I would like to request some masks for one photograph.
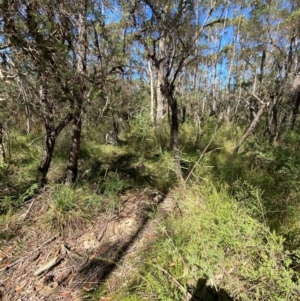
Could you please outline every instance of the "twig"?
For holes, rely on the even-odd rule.
[[[37,253],[38,253],[40,249],[54,240],[59,237],[59,234],[56,234],[45,242],[35,250],[34,254],[30,255],[31,256],[26,256],[19,259],[8,265],[4,268],[4,271],[6,271],[11,268],[23,261],[27,258],[35,258],[36,254]]]
[[[20,262],[24,260],[24,258],[21,258],[19,259],[5,267],[3,270],[6,271],[10,268],[16,265]]]
[[[34,139],[30,142],[28,146],[31,146],[34,142],[35,141],[39,139],[42,139],[43,137],[44,136],[39,136],[41,137],[38,137]]]
[[[59,237],[59,234],[57,234],[53,236],[41,245],[41,246],[36,249],[36,251],[40,250],[42,248],[46,245],[53,241],[54,240]]]
[[[41,267],[36,271],[34,272],[34,276],[38,276],[48,271],[60,263],[60,262],[65,258],[61,256],[57,256],[49,261]]]
[[[33,200],[30,205],[27,211],[24,215],[23,219],[22,217],[23,221],[24,221],[29,213],[36,199],[33,199]]]

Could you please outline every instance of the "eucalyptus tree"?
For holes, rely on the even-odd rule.
[[[291,41],[290,48],[290,58],[291,62],[294,66],[294,71],[295,75],[290,95],[291,100],[290,101],[291,106],[290,127],[293,131],[295,125],[297,116],[299,112],[300,100],[300,57],[299,50],[300,44],[299,46],[300,28],[300,11],[299,4],[297,1],[294,3],[292,2],[290,15],[286,16],[285,21],[282,26],[285,31],[287,36],[289,36]]]
[[[106,88],[118,75],[123,73],[123,60],[117,51],[121,43],[113,41],[113,31],[115,23],[105,24],[104,5],[102,1],[92,0],[68,1],[39,1],[3,0],[0,5],[0,12],[2,19],[1,41],[6,43],[5,53],[10,70],[14,70],[11,79],[18,88],[21,94],[29,96],[25,98],[27,104],[33,107],[40,115],[44,122],[45,136],[45,144],[41,162],[38,169],[38,180],[45,183],[57,137],[66,125],[72,121],[71,134],[71,143],[66,174],[66,183],[70,183],[76,180],[77,175],[82,123],[84,111],[89,112],[89,107],[96,104]],[[110,5],[109,1],[104,3]],[[10,74],[3,74],[7,77]]]
[[[131,22],[131,26],[135,30],[134,34],[137,40],[142,46],[145,52],[145,56],[152,62],[157,76],[159,89],[157,95],[161,94],[166,99],[171,112],[170,145],[173,148],[177,172],[180,177],[181,174],[178,137],[179,130],[178,111],[178,103],[174,93],[175,91],[175,84],[180,74],[189,63],[194,60],[195,49],[197,46],[198,37],[195,37],[195,31],[197,26],[197,22],[195,22],[194,1],[189,0],[185,1],[181,0],[177,1],[158,1],[145,0],[141,1],[134,1],[128,9],[127,15],[129,15]],[[199,35],[202,33],[203,28],[216,23],[216,21],[209,22],[217,3],[214,3],[205,7],[201,7],[202,12],[201,17],[202,22],[198,29]],[[160,112],[156,115],[161,119],[161,104],[157,108]]]
[[[78,169],[78,161],[80,146],[82,123],[82,116],[87,87],[85,78],[87,70],[87,52],[88,48],[87,31],[88,4],[88,0],[81,1],[78,1],[74,11],[72,11],[74,17],[75,27],[77,30],[77,40],[75,43],[75,37],[72,36],[72,45],[75,55],[74,59],[77,65],[72,67],[76,75],[73,85],[73,113],[73,117],[71,139],[71,144],[67,168],[66,183],[71,183],[76,180]],[[73,34],[73,30],[72,32],[68,34]]]
[[[289,100],[293,78],[296,71],[296,60],[299,47],[298,39],[299,31],[295,26],[291,26],[288,21],[291,7],[285,3],[275,1],[271,2],[259,1],[252,8],[250,16],[248,20],[242,24],[241,39],[245,41],[239,53],[239,59],[245,63],[245,72],[240,77],[239,85],[243,87],[244,92],[242,96],[253,114],[253,121],[245,134],[253,131],[257,123],[257,118],[266,115],[267,122],[265,130],[269,137],[269,141],[272,142],[277,138],[282,124],[287,121],[290,109]]]
[[[11,70],[8,65],[6,59],[5,50],[8,47],[3,47],[2,51],[3,51],[0,61],[1,61],[0,70],[0,170],[4,163],[8,163],[9,157],[9,137],[10,129],[12,125],[19,124],[18,117],[19,106],[22,101],[22,96],[19,92],[15,84],[12,80],[15,75],[15,70]]]
[[[44,150],[38,170],[38,179],[44,183],[50,165],[55,144],[57,137],[61,131],[73,117],[72,113],[66,108],[66,99],[69,97],[66,82],[66,74],[70,70],[68,58],[68,40],[65,34],[66,31],[65,22],[68,18],[61,9],[61,5],[55,1],[21,1],[17,0],[9,1],[5,0],[1,2],[0,8],[3,24],[2,38],[6,41],[9,47],[5,54],[10,65],[14,66],[16,71],[15,78],[15,82],[20,83],[25,83],[19,88],[30,90],[32,99],[29,100],[39,112],[43,119],[46,134]]]

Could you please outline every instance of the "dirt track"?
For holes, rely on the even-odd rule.
[[[109,288],[108,294],[114,291],[118,285],[126,283],[129,275],[135,267],[133,260],[139,250],[146,246],[155,237],[156,219],[149,219],[149,214],[159,205],[166,212],[174,210],[172,199],[161,194],[153,194],[146,191],[135,189],[122,196],[122,210],[117,214],[104,214],[100,216],[89,225],[80,225],[74,230],[64,234],[63,236],[54,231],[49,231],[42,227],[43,214],[46,210],[46,206],[41,198],[35,200],[28,204],[24,211],[26,219],[14,223],[14,231],[18,234],[14,239],[0,246],[0,260],[2,269],[0,273],[0,292],[1,300],[5,301],[72,300],[82,300],[82,291],[87,291],[106,280]]]

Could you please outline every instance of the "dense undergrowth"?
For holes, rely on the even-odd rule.
[[[101,129],[93,128],[85,129],[82,140],[78,182],[71,188],[62,184],[67,160],[69,137],[63,133],[58,139],[48,179],[48,183],[43,192],[49,208],[44,220],[47,225],[61,229],[71,228],[81,223],[87,222],[100,212],[117,212],[121,205],[119,197],[122,192],[137,187],[141,187],[170,194],[178,203],[180,211],[166,219],[161,219],[157,226],[159,234],[155,242],[144,250],[143,261],[139,266],[139,272],[134,274],[113,296],[113,300],[187,300],[253,300],[300,300],[299,274],[300,268],[300,207],[300,160],[298,155],[300,136],[296,131],[285,134],[273,145],[266,144],[264,137],[253,135],[236,156],[231,151],[243,132],[238,126],[216,125],[215,120],[210,120],[199,130],[189,123],[182,124],[180,136],[181,156],[184,178],[181,183],[176,181],[171,154],[168,149],[168,128],[166,124],[155,130],[150,125],[150,119],[139,114],[120,135],[120,144],[116,146],[104,145]],[[35,174],[42,151],[43,140],[37,132],[26,135],[14,130],[8,138],[9,155],[8,162],[0,166],[0,201],[1,229],[5,228],[25,201],[38,193]],[[106,293],[104,284],[87,297],[91,300],[97,300]],[[4,241],[15,238],[13,231],[8,235],[0,234]]]

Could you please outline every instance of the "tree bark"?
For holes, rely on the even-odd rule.
[[[269,138],[269,142],[271,145],[275,139],[277,135],[278,122],[277,113],[278,113],[277,104],[275,103],[272,108],[270,114],[271,115],[270,118],[268,128]]]
[[[155,126],[156,121],[155,114],[155,105],[154,90],[153,75],[152,64],[151,60],[148,60],[148,67],[150,82],[150,91],[151,95],[150,110],[150,115],[151,121],[153,126]]]
[[[157,75],[157,85],[156,106],[156,122],[158,123],[163,119],[165,111],[164,112],[165,101],[166,103],[166,98],[164,94],[161,90],[161,87],[164,83],[164,67],[162,61],[163,56],[164,58],[165,44],[164,39],[163,35],[159,41],[159,55],[156,61],[155,62],[155,67]]]
[[[0,123],[0,165],[4,163],[5,163],[6,159],[5,149],[3,141],[3,125],[4,124]]]
[[[85,0],[83,4],[82,10],[78,17],[78,57],[77,66],[76,70],[78,75],[76,79],[78,88],[75,88],[74,93],[75,96],[74,101],[74,115],[72,127],[71,144],[65,182],[68,185],[76,181],[77,176],[78,172],[78,164],[80,145],[81,136],[82,120],[82,112],[84,99],[86,90],[84,77],[83,77],[86,72],[87,50],[87,38],[86,27],[87,5],[87,0]]]
[[[73,116],[72,114],[69,114],[60,123],[55,129],[54,125],[54,121],[48,116],[44,116],[44,124],[46,131],[46,136],[43,154],[42,157],[38,170],[38,174],[37,178],[38,182],[42,184],[46,184],[47,180],[47,175],[49,170],[56,141],[57,138],[62,129],[72,120]]]
[[[293,85],[292,97],[293,105],[293,106],[291,122],[291,130],[293,130],[296,122],[297,116],[299,112],[300,100],[300,74],[299,72],[294,80]]]
[[[179,132],[178,110],[178,104],[176,99],[173,95],[174,89],[175,88],[173,84],[170,84],[166,85],[160,87],[163,95],[165,96],[168,101],[168,104],[171,109],[171,119],[170,140],[170,146],[173,150],[174,155],[175,171],[177,175],[178,179],[182,177],[182,172],[180,162],[179,141],[178,142]]]
[[[71,145],[67,167],[66,180],[65,179],[66,184],[70,184],[76,181],[77,176],[78,172],[78,164],[80,145],[81,135],[82,121],[81,116],[82,112],[82,108],[80,105],[75,113],[72,126]]]
[[[298,113],[299,113],[300,99],[300,91],[297,91],[294,96],[293,107],[291,123],[291,130],[293,130],[295,126],[296,121]]]
[[[40,75],[41,81],[39,94],[40,96],[40,101],[42,109],[42,113],[44,122],[44,126],[46,131],[46,136],[43,154],[38,170],[38,174],[37,178],[38,182],[42,184],[46,184],[47,180],[47,174],[50,167],[51,162],[55,144],[57,136],[55,131],[55,127],[53,113],[53,108],[47,97],[48,95],[46,85],[46,78],[43,72]]]
[[[38,170],[38,182],[44,184],[46,184],[47,180],[47,176],[50,166],[54,149],[56,138],[55,131],[51,131],[51,129],[46,129],[47,133],[46,136],[44,149],[41,162],[40,163]]]

